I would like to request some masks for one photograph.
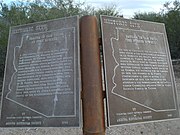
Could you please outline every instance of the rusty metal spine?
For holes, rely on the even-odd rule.
[[[104,111],[102,83],[100,56],[100,54],[98,36],[98,29],[97,20],[95,16],[83,16],[80,21],[80,39],[81,47],[80,45],[81,51],[81,63],[82,83],[82,96],[83,116],[83,134],[86,135],[104,135],[105,133]]]

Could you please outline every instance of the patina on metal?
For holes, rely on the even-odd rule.
[[[13,27],[11,28],[7,53],[7,57],[4,81],[2,101],[1,126],[6,127],[80,127],[80,92],[81,88],[79,46],[79,19],[78,15],[73,17],[70,17],[35,23]]]
[[[178,118],[179,116],[177,100],[177,95],[174,76],[171,61],[165,29],[164,24],[160,23],[149,22],[136,20],[127,19],[115,17],[101,16],[102,36],[103,44],[104,64],[107,99],[107,107],[108,125],[113,126],[131,123],[142,122],[146,122],[171,119]]]

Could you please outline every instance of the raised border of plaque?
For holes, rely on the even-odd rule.
[[[9,41],[7,50],[7,54],[3,87],[1,107],[1,126],[4,127],[80,127],[80,92],[81,88],[80,65],[79,31],[79,17],[77,16],[57,19],[24,25],[12,27],[9,34]]]
[[[104,69],[106,90],[107,100],[106,98],[107,108],[107,114],[108,126],[115,126],[140,122],[140,123],[145,122],[160,121],[170,119],[179,118],[179,108],[177,102],[177,93],[174,76],[168,44],[164,24],[138,20],[126,19],[118,17],[101,16],[101,25],[102,33],[103,49]]]

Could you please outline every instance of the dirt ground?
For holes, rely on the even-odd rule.
[[[159,122],[154,122],[142,124],[136,124],[123,126],[110,128],[106,128],[106,134],[109,135],[180,135],[180,119],[174,119],[176,120],[171,120]],[[82,128],[0,128],[0,135],[82,135]],[[175,65],[174,68],[176,81],[178,93],[179,100],[180,98],[180,65]],[[180,99],[179,101],[179,106],[180,104]]]

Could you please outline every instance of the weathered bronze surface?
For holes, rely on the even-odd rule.
[[[140,122],[154,121],[158,120],[171,119],[179,117],[175,82],[171,62],[167,39],[164,24],[134,20],[130,20],[122,18],[118,18],[105,16],[101,16],[102,35],[105,73],[106,89],[107,97],[108,125],[113,126],[121,124]]]
[[[1,126],[12,127],[24,127],[58,126],[67,127],[71,126],[75,127],[79,126],[80,116],[80,69],[79,46],[79,18],[77,16],[73,17],[41,22],[11,28],[8,48],[4,82],[1,119]]]

